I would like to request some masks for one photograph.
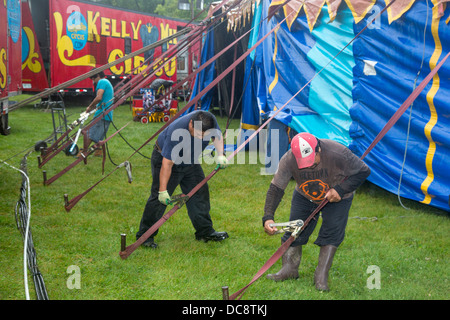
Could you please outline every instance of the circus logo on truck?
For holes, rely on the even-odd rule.
[[[81,22],[81,16],[80,9],[77,5],[72,5],[66,8],[66,14],[71,13],[67,21],[71,21],[71,28],[72,32],[69,31],[69,26],[67,26],[67,35],[63,35],[63,21],[62,14],[56,11],[53,13],[56,30],[56,46],[59,58],[62,63],[67,66],[86,66],[95,67],[96,63],[95,58],[91,55],[85,55],[74,58],[74,50],[80,51],[84,47],[79,40],[73,42],[71,36],[76,32],[74,25],[77,25],[73,22],[76,15]],[[74,42],[77,47],[74,46]]]
[[[80,2],[64,0],[51,0],[51,24],[52,54],[56,55],[57,63],[53,64],[51,73],[53,85],[70,80],[66,77],[87,72],[92,69],[115,61],[135,51],[177,33],[177,27],[184,27],[185,23],[157,16],[147,15],[134,12]],[[138,74],[148,67],[149,63],[155,63],[155,68],[159,68],[163,64],[165,65],[156,72],[155,76],[171,80],[176,80],[176,56],[167,61],[158,60],[162,53],[177,43],[177,39],[173,39],[163,45],[150,50],[142,54],[110,67],[106,72],[107,75],[119,75]],[[77,87],[89,87],[93,85],[89,80],[85,81]],[[66,67],[71,67],[69,71]]]
[[[74,10],[70,15],[66,23],[67,35],[71,40],[75,50],[81,50],[86,46],[88,34],[87,29],[87,23],[85,18],[81,12]]]

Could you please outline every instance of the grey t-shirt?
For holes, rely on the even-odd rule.
[[[297,163],[291,150],[285,153],[279,163],[278,168],[271,183],[284,191],[292,177],[297,182],[296,190],[306,198],[316,203],[320,203],[329,189],[333,188],[344,198],[350,197],[359,185],[363,183],[370,173],[369,167],[359,158],[351,152],[348,148],[341,144],[332,140],[324,139],[320,139],[320,145],[321,149],[320,156],[320,162],[315,168],[311,168],[298,169]]]

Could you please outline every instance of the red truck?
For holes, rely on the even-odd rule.
[[[45,72],[48,77],[49,87],[53,87],[91,70],[96,67],[102,66],[150,44],[174,34],[187,25],[187,21],[121,9],[87,1],[55,0],[28,0],[35,29],[35,34],[39,44],[44,66],[41,72]],[[143,62],[152,57],[156,59],[163,51],[176,44],[175,39],[166,46],[159,47],[111,68],[105,71],[107,76],[114,84],[124,77],[128,77],[141,71],[146,67]],[[185,76],[179,66],[186,65],[186,74],[192,67],[192,62],[199,58],[199,44],[195,48],[191,47],[188,52],[175,58],[158,73],[157,77],[175,82]],[[88,79],[67,88],[66,92],[75,93],[92,91],[92,82]],[[33,82],[24,89],[24,91],[34,91]]]
[[[5,135],[9,134],[10,130],[8,122],[8,114],[9,98],[22,93],[22,81],[21,58],[22,54],[21,9],[21,0],[9,0],[7,1],[2,1],[0,5],[0,134]]]
[[[36,93],[66,82],[95,68],[105,65],[141,48],[172,35],[186,26],[187,21],[122,9],[87,1],[57,0],[5,0],[0,9],[0,82],[2,114],[2,133],[6,130],[3,125],[8,118],[8,97],[22,93]],[[155,60],[166,50],[178,43],[176,39],[161,46],[105,70],[106,77],[115,85],[123,79],[131,77],[147,67],[143,62]],[[186,77],[200,57],[200,46],[198,42],[176,56],[158,72],[155,77],[176,82]],[[94,90],[91,79],[85,79],[61,91],[64,96],[79,95],[92,95]]]

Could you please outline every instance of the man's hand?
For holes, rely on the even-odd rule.
[[[270,224],[274,223],[274,220],[266,220],[264,224],[264,231],[269,235],[273,235],[279,230],[275,227],[270,227]]]
[[[334,202],[338,202],[341,201],[341,198],[339,194],[336,190],[332,188],[326,193],[325,197],[330,203]]]
[[[171,202],[171,198],[167,190],[165,191],[160,191],[158,197],[158,199],[162,204],[167,205]]]
[[[226,157],[222,155],[223,156],[218,156],[216,161],[218,165],[219,168],[220,166],[220,169],[225,169],[228,165],[228,161]]]

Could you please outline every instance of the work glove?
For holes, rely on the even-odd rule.
[[[220,168],[221,169],[225,169],[228,165],[228,161],[226,157],[222,155],[223,156],[218,156],[216,161],[217,163],[217,165],[216,169]]]
[[[166,205],[170,204],[171,200],[171,198],[167,190],[165,191],[160,191],[158,196],[158,200],[163,204]]]

